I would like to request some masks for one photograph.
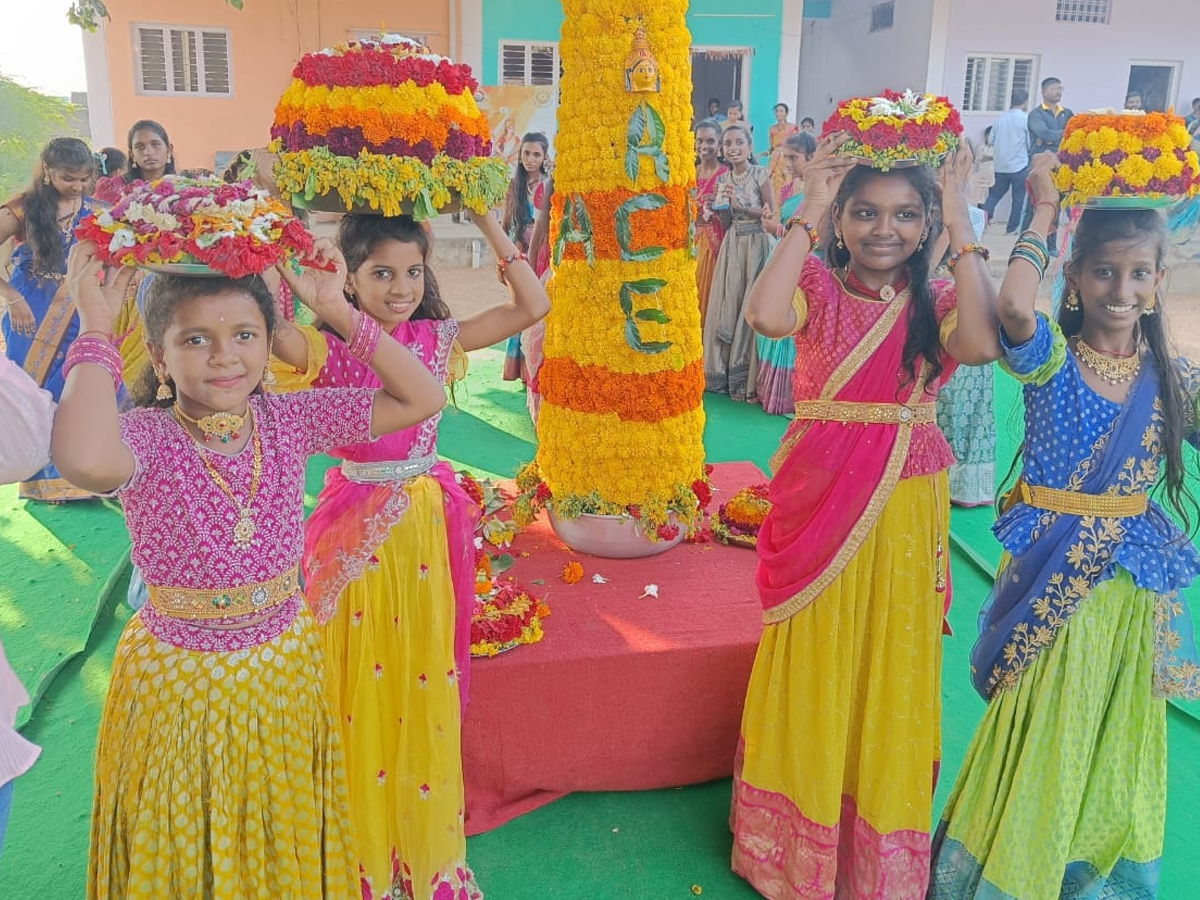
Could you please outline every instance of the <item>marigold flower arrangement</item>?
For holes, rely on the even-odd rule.
[[[720,506],[712,525],[712,531],[715,538],[724,543],[755,547],[758,531],[770,510],[769,487],[768,483],[761,483],[741,489],[728,501]]]
[[[849,140],[839,148],[839,154],[857,158],[884,172],[900,165],[939,165],[946,155],[959,147],[963,130],[960,114],[947,97],[930,94],[887,90],[881,96],[856,98],[842,102],[823,126],[822,138],[841,132],[849,134]]]
[[[536,643],[543,639],[542,619],[550,615],[550,608],[514,581],[506,581],[477,594],[471,626],[470,649],[472,656],[489,657],[521,645]]]
[[[285,206],[249,181],[227,184],[219,180],[168,176],[154,183],[134,182],[111,208],[86,217],[76,229],[77,238],[96,242],[99,256],[106,264],[154,267],[169,265],[203,266],[234,278],[259,274],[281,262],[306,260],[313,252],[313,237]]]
[[[556,190],[551,209],[551,245],[555,268],[539,384],[542,393],[537,460],[520,474],[514,520],[526,525],[544,505],[564,520],[585,514],[641,516],[651,540],[680,527],[692,532],[701,521],[700,503],[691,485],[704,478],[702,347],[688,204],[695,177],[691,116],[690,37],[685,22],[686,0],[640,0],[565,0],[560,50],[564,72],[556,148]]]
[[[492,159],[489,124],[473,97],[478,85],[468,66],[438,56],[415,40],[387,33],[369,40],[353,41],[303,56],[293,69],[293,80],[277,104],[270,148],[280,156],[275,176],[280,191],[295,205],[311,205],[317,197],[340,209],[368,208],[389,215],[410,214],[420,221],[449,208],[456,195],[467,208],[481,214],[501,203],[510,175],[502,160]]]
[[[1060,165],[1055,175],[1056,184],[1064,194],[1064,205],[1103,206],[1167,205],[1200,194],[1200,163],[1183,120],[1172,113],[1108,109],[1077,114],[1068,121],[1059,152]]]

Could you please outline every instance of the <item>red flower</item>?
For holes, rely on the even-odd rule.
[[[701,509],[707,508],[712,499],[712,491],[708,484],[703,480],[697,479],[692,485],[692,490],[696,495]]]

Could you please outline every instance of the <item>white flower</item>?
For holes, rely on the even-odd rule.
[[[915,118],[925,114],[929,109],[930,97],[922,93],[918,94],[908,89],[899,100],[893,101],[883,97],[872,98],[870,109],[871,116],[891,116],[903,118]]]
[[[113,233],[110,240],[109,249],[109,253],[115,253],[124,248],[136,246],[137,242],[135,232],[129,228],[121,227]]]
[[[658,585],[654,584],[649,584],[644,587],[644,593],[637,599],[642,599],[648,597],[658,599]]]
[[[596,584],[605,584],[609,582],[609,579],[602,575],[597,573],[592,576],[592,582]]]

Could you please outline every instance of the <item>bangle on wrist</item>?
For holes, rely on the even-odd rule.
[[[503,283],[507,281],[506,275],[507,269],[513,263],[520,261],[528,262],[528,256],[523,252],[519,250],[515,252],[497,260],[497,272],[499,280]]]
[[[795,227],[799,227],[805,231],[810,241],[810,252],[815,252],[820,248],[819,234],[815,226],[806,219],[797,214],[791,217],[787,223],[787,230],[789,231]]]
[[[123,361],[119,352],[110,341],[99,337],[80,336],[73,341],[67,353],[63,368],[63,379],[68,377],[72,369],[81,364],[90,363],[102,367],[111,377],[114,383],[114,389],[120,388],[123,376]]]
[[[966,244],[951,255],[947,263],[947,267],[952,274],[958,262],[966,255],[972,253],[978,253],[986,262],[990,257],[990,253],[984,245],[976,242]]]
[[[1056,213],[1059,209],[1059,204],[1055,202],[1044,200],[1034,202],[1034,208],[1035,212],[1038,207],[1045,206],[1050,207]]]

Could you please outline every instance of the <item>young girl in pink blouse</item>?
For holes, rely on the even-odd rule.
[[[371,440],[429,417],[445,403],[441,386],[411,353],[393,341],[380,341],[380,327],[348,307],[342,295],[346,266],[340,254],[324,241],[318,255],[336,271],[283,272],[298,297],[347,336],[353,357],[376,374],[376,386],[274,395],[261,390],[275,324],[275,302],[261,279],[158,277],[149,291],[144,317],[152,364],[136,409],[118,416],[115,389],[121,380],[121,358],[110,337],[131,270],[102,289],[95,244],[77,244],[69,259],[68,283],[79,312],[82,333],[66,359],[66,385],[54,426],[52,453],[62,472],[73,484],[121,499],[133,543],[132,557],[149,586],[149,601],[129,622],[118,644],[99,737],[88,884],[90,899],[201,897],[223,900],[342,900],[358,892],[341,744],[327,699],[321,639],[299,589],[305,466],[310,456],[344,444]]]

